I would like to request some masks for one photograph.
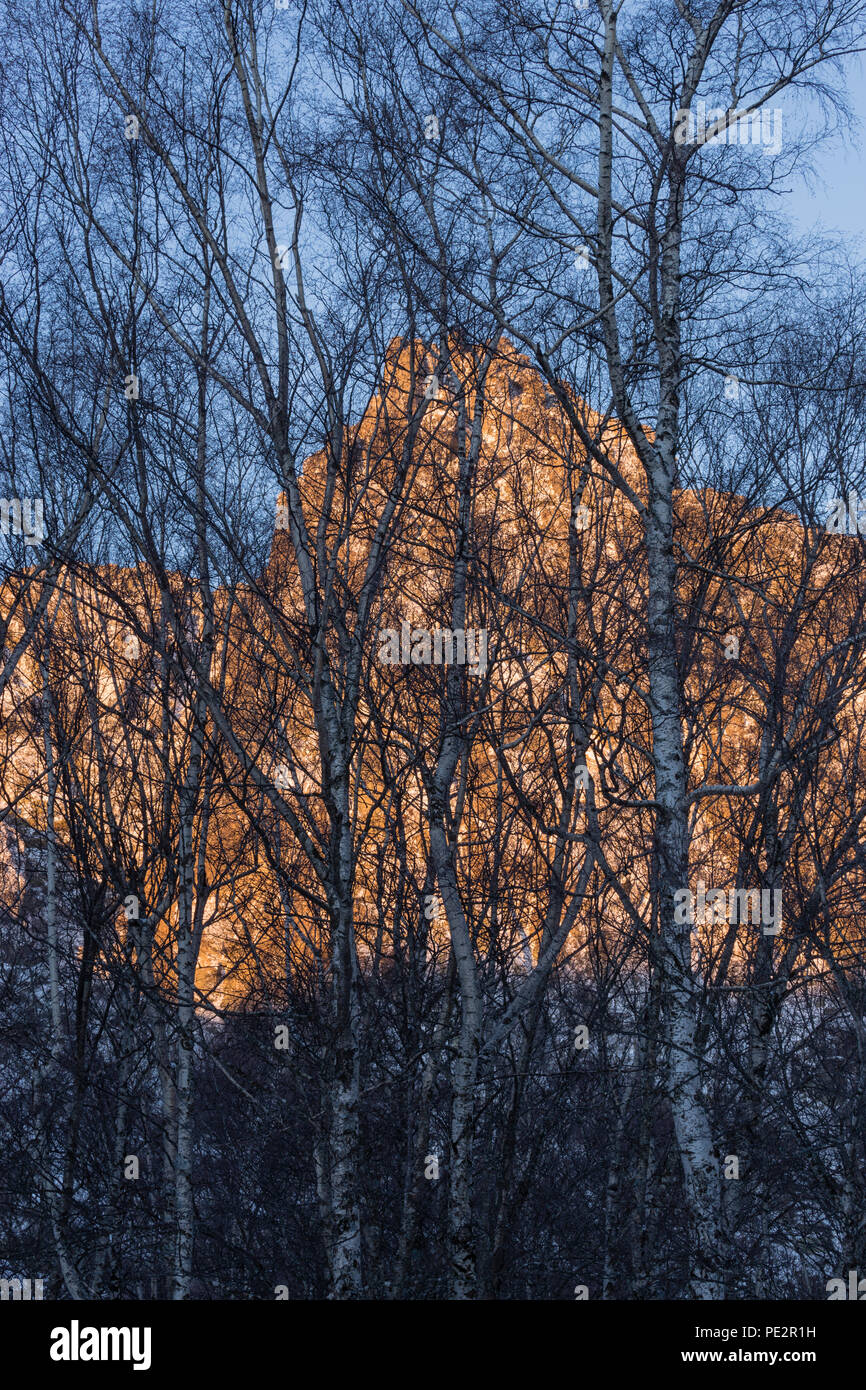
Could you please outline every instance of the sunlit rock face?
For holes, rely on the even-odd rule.
[[[163,593],[149,570],[108,567],[62,571],[43,618],[2,697],[0,799],[46,845],[53,827],[58,856],[103,889],[106,955],[131,945],[151,962],[155,983],[172,986],[180,935],[190,931],[198,950],[199,1007],[218,1009],[279,992],[281,982],[327,970],[333,912],[313,859],[334,853],[335,803],[320,736],[324,669],[342,709],[355,704],[350,774],[354,922],[361,961],[412,951],[441,958],[447,931],[430,872],[427,826],[431,774],[443,738],[458,720],[465,744],[452,800],[459,887],[471,916],[474,899],[495,905],[475,923],[478,948],[494,939],[516,971],[537,955],[553,893],[573,896],[590,838],[604,849],[574,931],[603,930],[614,947],[636,912],[648,923],[653,788],[645,642],[646,581],[639,510],[647,499],[642,469],[616,421],[602,419],[565,388],[557,395],[505,339],[489,350],[394,340],[386,353],[380,384],[360,419],[305,462],[292,497],[278,498],[270,558],[257,582],[215,590],[210,622],[197,578],[172,574]],[[687,696],[683,716],[691,783],[751,784],[756,778],[767,709],[793,717],[798,691],[773,692],[773,661],[799,595],[792,661],[820,699],[824,656],[843,638],[863,586],[848,537],[831,540],[819,566],[809,567],[802,530],[791,517],[769,522],[725,494],[706,492],[677,498]],[[747,799],[713,798],[698,804],[691,854],[693,869],[709,882],[734,882]],[[828,827],[846,812],[837,787],[851,775],[863,698],[844,710],[815,816]],[[20,638],[37,597],[24,576],[2,590],[7,654]],[[435,658],[435,633],[484,633],[485,668]],[[189,920],[183,918],[180,824],[189,820]],[[310,537],[304,573],[291,528],[300,508]],[[815,878],[808,845],[790,849],[805,884]],[[387,635],[409,627],[397,660],[382,660]],[[3,895],[22,894],[6,846]],[[468,577],[462,621],[455,620],[454,595],[464,568]],[[310,636],[322,604],[328,609],[323,649]],[[569,851],[552,866],[553,842],[565,826]]]

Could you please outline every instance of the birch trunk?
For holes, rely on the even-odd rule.
[[[687,781],[683,742],[675,618],[676,586],[673,498],[679,418],[680,326],[680,251],[683,221],[685,168],[673,158],[668,181],[669,197],[660,249],[652,254],[650,274],[658,277],[659,293],[654,327],[658,364],[659,397],[655,437],[651,444],[631,406],[620,352],[613,270],[613,74],[617,47],[615,10],[610,3],[604,3],[605,43],[599,86],[600,129],[598,219],[600,299],[609,374],[615,405],[647,473],[648,497],[645,519],[648,594],[647,607],[647,656],[656,811],[654,838],[660,923],[659,961],[667,1050],[667,1089],[682,1166],[691,1233],[690,1288],[695,1299],[716,1299],[723,1295],[717,1267],[721,1236],[719,1161],[702,1092],[698,1048],[698,1002],[692,965],[690,930],[674,923],[674,893],[688,885]]]

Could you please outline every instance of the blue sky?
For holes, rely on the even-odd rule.
[[[790,191],[781,200],[781,205],[801,232],[806,232],[818,226],[827,232],[839,231],[852,239],[852,251],[866,256],[866,63],[862,58],[852,63],[848,75],[850,103],[859,123],[850,136],[836,137],[812,155],[815,173],[808,179],[801,174],[790,181]]]

